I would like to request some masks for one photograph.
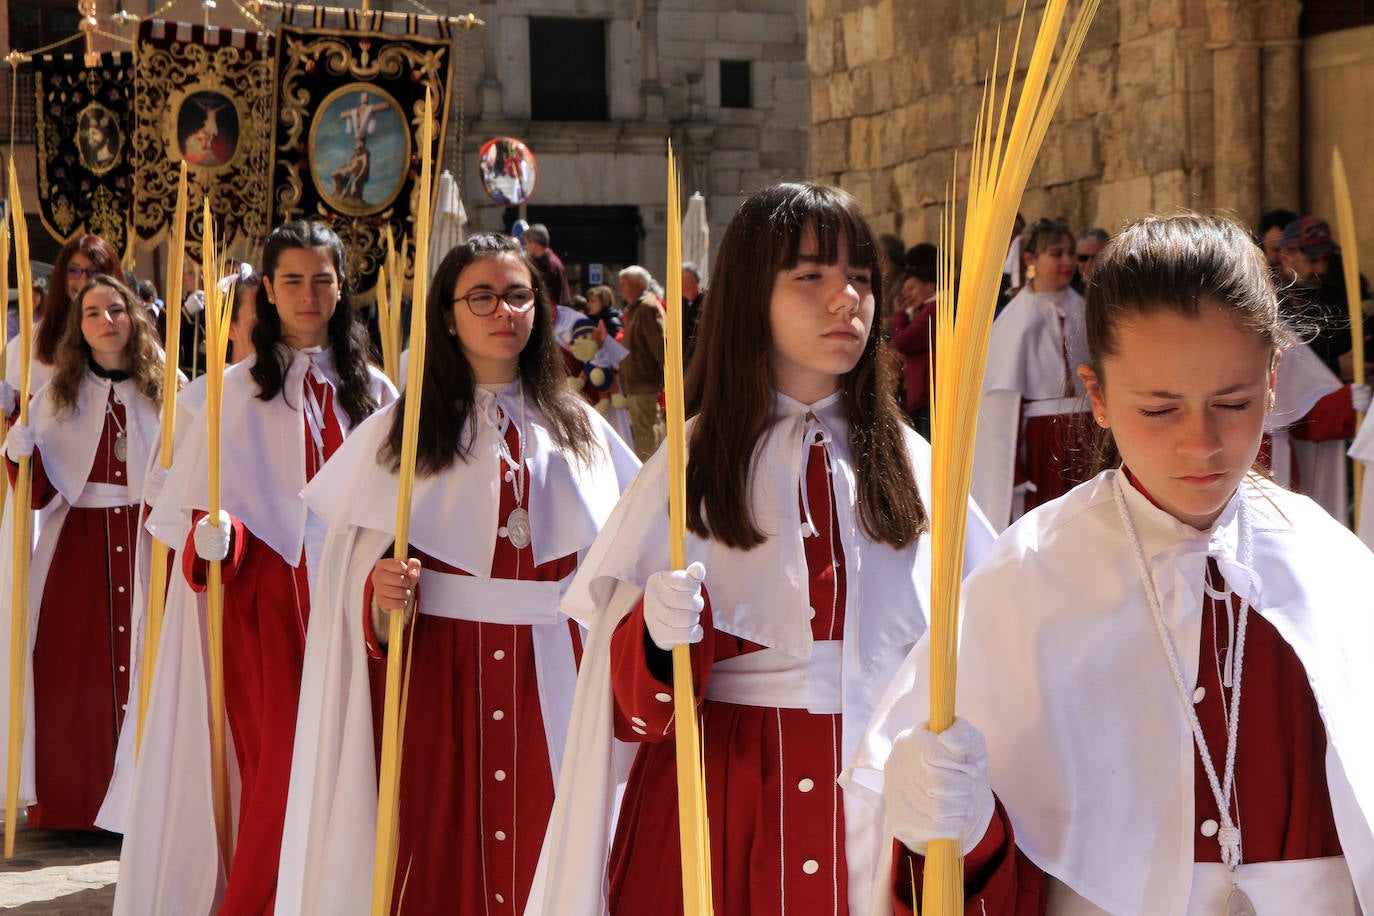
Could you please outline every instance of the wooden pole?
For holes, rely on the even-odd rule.
[[[705,799],[703,765],[689,645],[673,646],[673,684],[679,831],[685,916],[710,916],[713,912],[709,826]],[[668,245],[666,282],[669,311],[665,323],[665,365],[666,445],[669,469],[670,567],[676,570],[686,567],[686,449],[682,354],[681,285],[682,261],[680,204],[676,164],[671,142],[668,147],[667,214]]]
[[[427,90],[421,130],[422,161],[419,193],[420,211],[416,216],[416,246],[408,378],[417,382],[406,386],[397,503],[394,557],[404,563],[408,558],[408,538],[415,471],[419,418],[425,363],[426,304],[428,281],[428,257],[433,177],[432,155],[434,118],[432,98]],[[388,609],[388,653],[385,691],[374,862],[372,916],[390,916],[396,867],[399,809],[398,805],[404,711],[402,707],[403,681],[408,683],[408,655],[403,652],[405,609]]]
[[[183,160],[180,170],[166,289],[167,297],[165,309],[166,330],[159,466],[165,471],[170,467],[173,453],[178,387],[178,360],[180,337],[182,275],[185,252],[185,240],[188,203],[188,164]],[[147,610],[142,644],[136,729],[136,752],[140,753],[165,606],[169,546],[154,537],[152,542]]]
[[[12,594],[10,680],[10,711],[5,822],[5,858],[12,858],[17,824],[25,729],[27,668],[29,648],[29,578],[32,542],[30,497],[32,474],[31,455],[19,458],[14,500],[13,551],[14,572]],[[32,282],[26,222],[12,154],[9,161],[8,190],[12,219],[20,318],[20,386],[16,394],[20,424],[28,425],[33,333]]]
[[[1352,338],[1353,380],[1361,385],[1366,381],[1365,362],[1363,302],[1361,296],[1356,224],[1347,176],[1339,148],[1333,148],[1332,165],[1337,226],[1342,248],[1342,260]],[[1358,530],[1364,476],[1364,462],[1355,461],[1353,482],[1354,524]],[[1356,414],[1356,429],[1363,422],[1363,414]]]

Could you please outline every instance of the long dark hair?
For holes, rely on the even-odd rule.
[[[371,393],[367,356],[369,343],[365,329],[359,320],[347,289],[344,251],[341,239],[326,225],[315,221],[293,220],[274,229],[265,243],[262,276],[275,282],[278,263],[283,250],[325,248],[331,253],[340,288],[340,297],[327,328],[334,364],[340,380],[337,392],[338,402],[354,427],[379,407]],[[249,373],[259,388],[258,399],[269,401],[280,394],[291,359],[290,347],[283,341],[280,314],[268,297],[265,283],[258,287],[256,302],[257,321],[251,337],[257,358]]]
[[[66,274],[72,258],[78,251],[91,261],[102,274],[121,281],[123,272],[117,252],[108,242],[98,235],[84,234],[68,241],[61,249],[56,259],[43,301],[42,317],[35,334],[35,354],[41,362],[51,365],[55,361],[58,344],[64,333],[68,311],[72,301],[68,295]]]
[[[1167,218],[1149,217],[1137,221],[1117,234],[1098,254],[1086,299],[1085,324],[1091,366],[1103,391],[1108,386],[1102,362],[1117,352],[1119,324],[1140,316],[1168,312],[1195,319],[1204,306],[1221,308],[1244,328],[1258,335],[1275,353],[1291,345],[1294,339],[1281,321],[1277,299],[1268,265],[1243,226],[1223,216],[1186,213]],[[1118,465],[1120,459],[1109,429],[1099,431],[1097,470]]]
[[[101,274],[83,286],[68,310],[53,365],[54,371],[50,382],[59,417],[75,415],[79,388],[93,353],[82,332],[82,306],[86,296],[102,286],[111,289],[123,300],[130,322],[130,334],[125,346],[128,363],[125,370],[142,396],[159,405],[162,393],[162,361],[158,355],[157,335],[147,311],[138,301],[133,291],[115,277]]]
[[[552,312],[542,274],[516,240],[499,234],[477,234],[450,251],[440,264],[429,289],[426,306],[425,362],[423,379],[412,378],[394,409],[392,426],[378,453],[378,463],[394,470],[399,467],[405,400],[413,385],[422,385],[416,465],[417,473],[436,474],[451,466],[456,458],[468,459],[476,431],[468,424],[473,413],[476,384],[472,369],[458,338],[447,331],[459,279],[464,270],[476,260],[507,257],[517,260],[530,276],[530,287],[537,293],[532,332],[518,359],[517,374],[526,396],[544,414],[556,445],[588,463],[597,447],[589,419],[569,388],[561,354],[553,335]]]
[[[748,197],[726,228],[703,307],[696,347],[685,383],[686,412],[698,416],[690,441],[687,474],[688,526],[693,533],[745,550],[764,542],[748,501],[748,479],[774,396],[770,304],[777,273],[796,266],[803,237],[813,230],[819,245],[819,256],[835,264],[840,242],[844,238],[854,264],[871,269],[875,301],[882,303],[882,285],[875,242],[856,200],[843,190],[822,185],[785,183],[769,187]],[[857,510],[867,536],[899,548],[910,544],[928,527],[928,516],[921,502],[902,435],[903,415],[896,401],[896,361],[883,335],[876,315],[858,364],[840,380],[857,478]]]

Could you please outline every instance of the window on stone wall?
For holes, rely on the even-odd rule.
[[[720,108],[752,108],[751,66],[749,61],[733,60],[721,60],[720,65]]]
[[[608,119],[608,101],[606,79],[606,25],[605,20],[532,17],[529,21],[531,111],[533,120],[556,121],[604,121]]]
[[[1304,0],[1299,29],[1302,35],[1307,36],[1370,25],[1374,25],[1374,0]]]

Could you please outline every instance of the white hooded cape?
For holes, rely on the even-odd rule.
[[[380,411],[366,422],[306,488],[306,501],[330,526],[312,604],[276,901],[276,914],[366,914],[370,907],[377,801],[377,780],[367,659],[361,631],[364,587],[375,562],[395,540],[397,475],[377,465],[377,453],[393,422],[396,407]],[[593,410],[579,399],[597,439],[597,454],[587,467],[557,448],[545,418],[527,402],[525,465],[534,563],[541,564],[572,554],[584,556],[639,466],[635,456]],[[483,578],[491,569],[499,512],[502,464],[499,435],[491,424],[473,421],[476,434],[470,455],[439,474],[420,477],[415,482],[409,544],[418,551]],[[571,646],[565,618],[556,623],[533,626],[540,695],[554,775],[566,741],[573,682]],[[495,395],[510,422],[520,419],[520,386],[515,382]],[[478,410],[494,396],[478,390]]]
[[[842,694],[842,760],[853,751],[881,691],[928,623],[930,552],[928,536],[902,551],[866,538],[854,512],[856,479],[842,403],[838,394],[809,407],[777,394],[770,425],[756,448],[750,491],[754,518],[768,540],[746,552],[688,534],[686,561],[704,563],[715,628],[804,660],[812,653],[808,580],[798,503],[809,412],[831,433],[830,450],[839,529],[848,574],[844,615]],[[616,796],[633,759],[613,753],[609,645],[616,624],[635,605],[650,574],[669,568],[666,451],[660,450],[646,465],[597,540],[564,599],[563,610],[590,629],[573,706],[570,746],[558,779],[555,805],[526,914],[542,912],[554,916],[593,916],[607,912],[607,871]],[[867,900],[880,843],[879,822],[864,809],[845,804],[846,849],[851,912],[859,913]],[[904,426],[905,444],[923,504],[930,506],[930,445]],[[992,541],[991,528],[976,507],[970,504],[965,565],[971,569]]]
[[[1084,299],[1070,287],[1056,293],[1036,293],[1026,286],[1008,304],[992,325],[977,426],[971,494],[999,533],[1013,520],[1013,486],[1022,420],[1022,401],[1058,401],[1070,390],[1083,401],[1075,409],[1089,410],[1084,389],[1075,373],[1078,365],[1089,362],[1084,321]],[[1068,339],[1067,368],[1064,339]]]
[[[965,608],[958,673],[958,710],[987,737],[992,784],[1010,815],[1018,847],[1039,867],[1085,900],[1112,913],[1185,914],[1193,878],[1194,741],[1159,640],[1113,495],[1117,471],[1108,471],[1020,520],[1002,536],[964,588]],[[1196,684],[1205,564],[1215,558],[1229,587],[1243,595],[1294,649],[1306,670],[1328,734],[1327,775],[1341,845],[1365,911],[1374,907],[1374,732],[1369,727],[1369,710],[1374,707],[1374,669],[1367,663],[1374,639],[1368,584],[1374,580],[1374,557],[1315,503],[1254,477],[1245,482],[1209,532],[1181,524],[1121,480],[1188,687]],[[922,640],[895,677],[842,781],[849,795],[881,813],[883,768],[896,734],[929,719],[929,641]],[[1238,555],[1238,513],[1244,500],[1254,550],[1247,566]],[[890,872],[880,878],[874,913],[890,901]]]
[[[121,916],[142,916],[149,913],[208,914],[214,912],[224,887],[212,812],[209,737],[208,661],[203,598],[191,590],[179,565],[172,570],[143,741],[124,812],[124,839],[114,911]],[[294,350],[282,393],[265,403],[256,397],[258,388],[248,372],[252,358],[225,370],[221,422],[222,507],[293,566],[298,562],[303,549],[317,557],[318,541],[306,535],[324,531],[322,523],[308,518],[302,491],[305,485],[305,450],[302,388],[312,355]],[[203,407],[186,429],[167,480],[146,525],[150,532],[176,550],[185,548],[194,511],[207,509],[208,472],[207,412]],[[380,372],[370,368],[370,395],[383,406],[395,399],[395,390]],[[231,735],[227,732],[233,822],[236,826],[238,785]],[[313,356],[330,383],[338,383],[328,351]],[[335,399],[335,415],[346,433],[350,423]]]
[[[30,424],[45,473],[58,493],[46,508],[34,514],[35,544],[30,563],[28,659],[25,670],[25,731],[20,787],[20,804],[29,804],[36,800],[34,776],[33,693],[32,651],[37,632],[43,591],[66,515],[85,487],[104,428],[105,406],[112,384],[125,407],[125,426],[128,445],[128,505],[138,504],[141,497],[142,473],[158,422],[158,408],[141,395],[132,381],[112,382],[87,371],[78,390],[76,416],[60,418],[49,388],[37,392],[30,406]],[[13,582],[13,492],[9,493],[0,541],[5,552],[0,562],[0,598],[8,612]],[[10,683],[10,647],[13,634],[8,615],[0,624],[0,683]],[[10,713],[7,701],[0,707],[0,734],[8,734]],[[0,762],[0,780],[4,780],[8,764],[7,754]],[[7,782],[0,782],[0,802],[5,798]],[[131,677],[131,692],[136,683]]]
[[[1344,524],[1348,515],[1345,449],[1343,440],[1309,441],[1291,438],[1287,428],[1305,417],[1322,398],[1339,390],[1344,385],[1306,344],[1299,343],[1284,351],[1278,364],[1274,409],[1265,421],[1272,440],[1272,473],[1276,482],[1292,490],[1293,464],[1297,465],[1299,487],[1295,490],[1309,496]]]

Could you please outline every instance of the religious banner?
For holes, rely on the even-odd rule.
[[[190,202],[186,239],[189,252],[199,260],[202,228],[197,201],[208,192],[225,249],[247,252],[259,246],[270,230],[268,169],[270,157],[273,35],[263,32],[210,28],[187,23],[153,19],[139,23],[134,102],[134,230],[143,241],[154,245],[168,234],[175,207],[179,162],[189,163]]]
[[[129,150],[133,88],[133,54],[121,52],[100,54],[95,66],[86,66],[82,55],[43,55],[34,58],[36,156],[39,214],[44,227],[61,243],[85,232],[101,236],[120,254],[126,250],[131,199],[132,171]]]
[[[407,16],[407,35],[393,35],[380,31],[381,15],[351,10],[342,17],[344,29],[325,28],[323,9],[285,7],[279,29],[272,171],[272,217],[276,222],[306,217],[329,222],[345,244],[350,285],[359,302],[371,302],[384,256],[386,230],[389,225],[396,240],[415,237],[414,219],[422,207],[432,207],[432,201],[419,201],[420,139],[426,90],[430,92],[436,117],[431,154],[438,163],[444,144],[451,79],[452,46],[447,22],[436,22],[437,38],[418,35],[418,17]],[[308,28],[294,24],[310,10]],[[413,253],[407,252],[408,274]]]

